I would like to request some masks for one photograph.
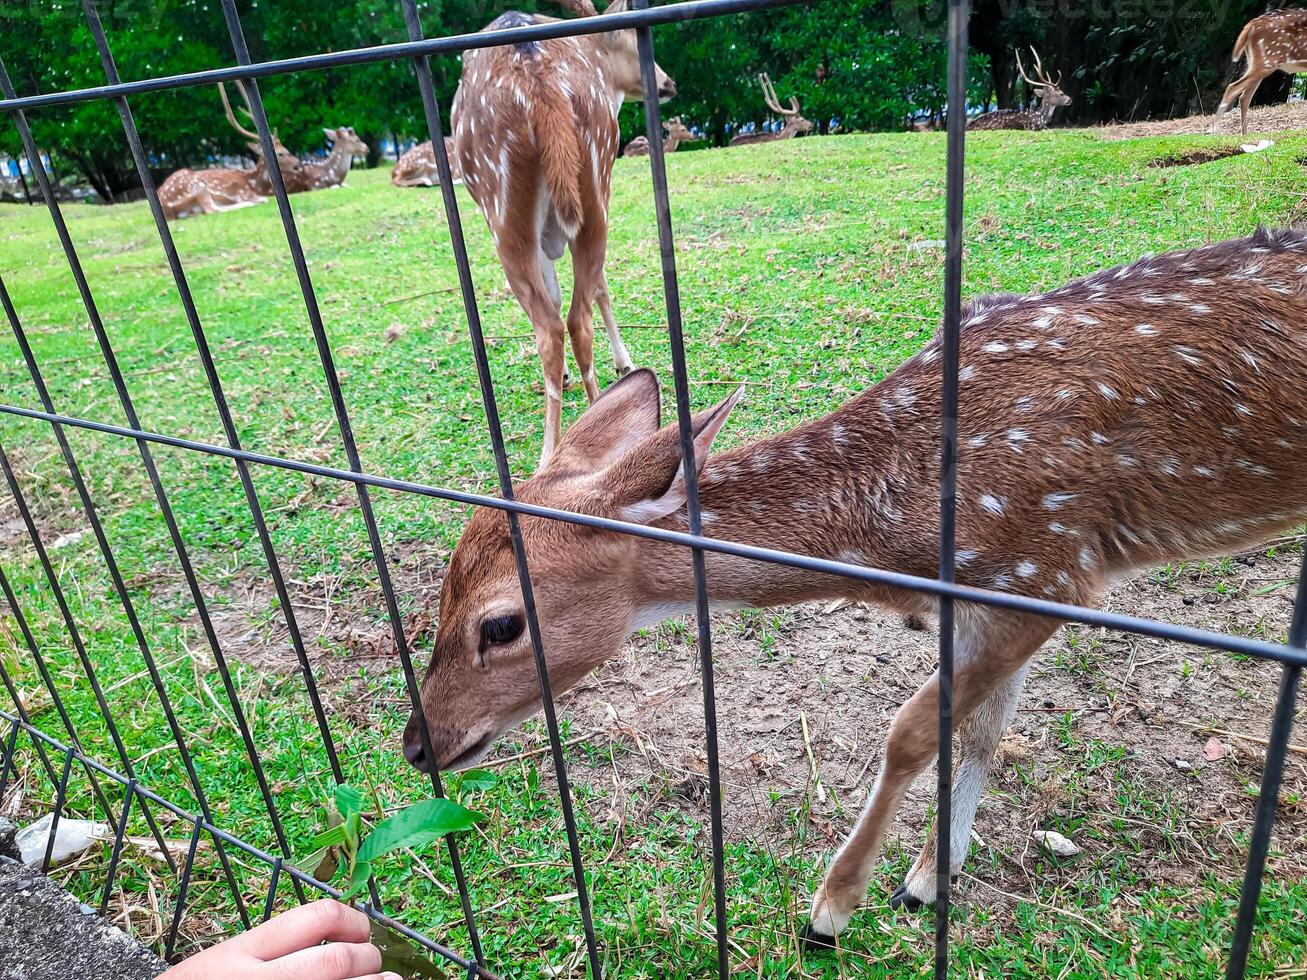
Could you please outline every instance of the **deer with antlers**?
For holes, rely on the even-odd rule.
[[[545,430],[541,464],[548,462],[560,440],[566,333],[589,401],[599,397],[593,362],[593,307],[598,303],[619,375],[629,372],[633,365],[617,331],[604,270],[611,174],[619,143],[618,112],[625,97],[643,95],[635,30],[628,30],[479,49],[466,53],[451,113],[455,149],[466,186],[487,223],[510,287],[531,321],[544,374]],[[569,247],[573,266],[573,289],[565,328],[561,313],[561,292],[554,264]],[[494,31],[554,20],[543,15],[508,12],[495,19],[485,30]],[[657,67],[657,93],[663,102],[675,95],[675,84]],[[584,17],[597,13],[590,0],[570,0],[562,5]],[[624,11],[628,0],[613,0],[608,13]]]
[[[1093,604],[1111,579],[1163,563],[1234,552],[1302,524],[1307,511],[1307,231],[1259,232],[1251,237],[1149,258],[1082,278],[1042,295],[999,295],[976,300],[963,314],[960,347],[956,536],[957,580],[963,585],[1082,605]],[[691,419],[703,528],[713,538],[934,578],[939,530],[939,455],[943,370],[938,336],[894,372],[823,418],[719,454],[710,449],[744,389]],[[499,735],[541,709],[541,692],[506,515],[498,509],[479,508],[456,546],[441,589],[438,632],[421,691],[431,754],[413,716],[405,732],[404,754],[419,770],[458,769],[475,764]],[[631,632],[696,608],[691,549],[662,541],[524,515],[519,520],[553,692],[565,692],[614,655]],[[516,500],[662,529],[685,531],[687,490],[678,425],[661,428],[659,381],[644,369],[617,382],[570,428],[549,465],[515,488]],[[954,708],[961,750],[953,784],[949,870],[957,875],[966,855],[978,801],[1000,737],[1012,720],[1031,659],[1060,625],[1052,618],[966,601],[957,603]],[[933,675],[897,710],[866,807],[814,895],[808,935],[816,943],[830,943],[864,899],[881,844],[910,784],[929,766],[937,751],[937,680]],[[840,597],[920,614],[934,610],[933,597],[906,589],[708,551],[707,584],[714,608],[764,607]],[[891,903],[913,907],[935,900],[936,848],[929,838]]]
[[[439,186],[440,181],[436,159],[431,141],[427,140],[412,147],[401,156],[392,170],[391,179],[392,185],[399,187]],[[462,182],[457,156],[454,150],[454,143],[452,137],[444,137],[444,143],[454,185]]]
[[[792,96],[789,109],[781,106],[768,73],[759,74],[758,79],[768,108],[784,119],[783,129],[772,132],[756,132],[737,135],[728,142],[730,146],[746,145],[788,139],[811,132],[815,128],[815,124],[801,115],[799,100]]]
[[[663,146],[664,153],[674,152],[682,142],[694,141],[695,136],[682,122],[680,117],[676,117],[663,123],[665,136]],[[640,135],[631,140],[624,149],[622,153],[622,157],[633,157],[648,156],[650,151],[647,136]]]
[[[1073,101],[1060,87],[1062,75],[1060,71],[1056,79],[1051,79],[1043,69],[1039,54],[1032,45],[1031,50],[1035,60],[1035,78],[1031,78],[1024,70],[1019,51],[1015,52],[1019,75],[1031,87],[1039,107],[1030,109],[999,109],[977,116],[968,123],[968,130],[1023,130],[1034,131],[1046,129],[1051,121],[1053,114],[1058,107],[1070,105]]]
[[[301,161],[287,181],[287,192],[297,193],[345,186],[345,181],[356,156],[367,156],[369,146],[357,135],[352,127],[323,128],[324,135],[332,146],[325,159]]]
[[[254,169],[215,168],[199,169],[182,168],[172,173],[158,188],[160,204],[168,221],[194,215],[232,210],[266,202],[273,188],[257,134],[247,130],[237,122],[222,83],[218,87],[228,122],[242,135],[253,139],[248,145],[255,155],[256,163]],[[278,166],[284,178],[293,173],[299,165],[298,159],[285,148],[274,132],[273,140]]]
[[[1236,63],[1246,58],[1245,73],[1227,87],[1219,103],[1209,131],[1215,135],[1221,119],[1238,98],[1240,105],[1241,133],[1247,134],[1249,109],[1254,95],[1263,80],[1277,70],[1292,74],[1307,71],[1307,9],[1282,9],[1268,12],[1250,20],[1239,34],[1231,54],[1231,61]]]

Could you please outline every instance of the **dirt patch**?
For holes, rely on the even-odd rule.
[[[1143,137],[1207,133],[1212,123],[1212,113],[1208,113],[1166,120],[1154,120],[1089,127],[1085,131],[1109,140],[1133,139]],[[1295,130],[1307,129],[1307,102],[1299,101],[1254,108],[1249,112],[1249,134],[1273,133]],[[1237,108],[1222,117],[1216,133],[1223,135],[1240,135],[1239,113]]]
[[[1160,156],[1149,162],[1148,166],[1154,168],[1163,168],[1198,165],[1239,155],[1243,152],[1239,146],[1214,146],[1199,148],[1175,154]]]

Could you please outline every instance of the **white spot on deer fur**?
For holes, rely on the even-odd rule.
[[[1069,584],[1070,580],[1069,574],[1065,571],[1059,571],[1056,576],[1057,582],[1063,585]]]
[[[982,494],[979,499],[980,505],[986,510],[995,515],[1001,515],[1005,512],[1006,500],[991,494]]]
[[[1079,562],[1082,568],[1087,570],[1092,569],[1094,562],[1094,556],[1092,550],[1088,545],[1081,549],[1079,556]]]
[[[838,447],[842,448],[846,443],[846,433],[843,425],[837,422],[832,424],[830,431],[833,443]]]
[[[1054,511],[1058,510],[1077,497],[1077,493],[1061,492],[1047,494],[1043,499],[1042,504],[1043,508],[1047,510]]]
[[[1060,522],[1053,521],[1048,526],[1049,531],[1055,534],[1064,535],[1075,535],[1076,532]]]
[[[1083,325],[1099,325],[1100,321],[1092,316],[1082,313],[1076,315],[1074,319],[1079,323]]]
[[[1146,336],[1152,336],[1157,335],[1158,331],[1156,327],[1149,323],[1141,323],[1135,326],[1136,333]]]
[[[968,365],[960,369],[959,376],[959,381],[968,381],[975,377],[976,369],[973,365]]]
[[[955,552],[955,564],[960,567],[968,565],[978,557],[978,551],[971,549],[962,549]]]
[[[866,565],[870,564],[866,554],[859,550],[853,549],[844,549],[836,555],[836,560],[849,564]]]
[[[1010,587],[1012,583],[1011,577],[1005,574],[998,574],[993,577],[992,582],[995,589],[1006,589]]]
[[[931,364],[940,358],[940,350],[936,347],[925,348],[921,354],[921,361],[925,364]]]
[[[992,341],[981,348],[985,351],[991,353],[1003,353],[1009,350],[1007,345],[999,341]]]
[[[1016,565],[1015,570],[1016,574],[1023,578],[1030,578],[1037,574],[1038,568],[1036,564],[1029,560],[1023,560]]]
[[[989,438],[988,434],[979,434],[968,438],[968,445],[974,448],[982,447],[986,445]]]
[[[1016,344],[1017,349],[1028,352],[1034,350],[1038,343],[1033,339],[1023,339]]]
[[[1111,387],[1103,383],[1100,382],[1096,384],[1099,391],[1107,400],[1117,400],[1119,397],[1118,393]]]
[[[1014,407],[1018,412],[1025,413],[1032,412],[1034,400],[1033,396],[1028,395],[1018,398],[1014,403]]]
[[[1027,442],[1030,438],[1029,433],[1025,430],[1013,428],[1007,431],[1006,437],[1008,441],[1016,451],[1020,451],[1020,444]]]
[[[1210,477],[1214,476],[1213,470],[1208,467],[1199,465],[1193,467],[1193,472],[1197,475],[1205,477]]]
[[[1193,312],[1199,314],[1205,314],[1210,312],[1210,308],[1208,305],[1201,303],[1192,303],[1188,308]]]
[[[1064,339],[1060,338],[1054,338],[1045,342],[1045,346],[1056,351],[1061,351],[1066,349],[1066,343]]]
[[[1093,431],[1091,434],[1091,438],[1094,443],[1098,445],[1104,445],[1109,444],[1111,440],[1106,436],[1099,432]]]
[[[1075,392],[1070,389],[1060,389],[1055,396],[1059,401],[1064,401],[1069,400],[1075,397]]]
[[[1254,415],[1254,412],[1247,405],[1240,403],[1236,404],[1234,409],[1235,413],[1246,417],[1250,417]]]
[[[1122,467],[1132,468],[1137,465],[1137,460],[1132,455],[1126,454],[1119,454],[1117,458],[1119,463]]]

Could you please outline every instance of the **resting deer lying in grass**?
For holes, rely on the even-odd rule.
[[[684,126],[679,116],[664,122],[665,136],[663,146],[664,153],[675,152],[681,142],[689,142],[695,139],[694,134]],[[650,151],[648,138],[642,135],[634,138],[627,144],[622,153],[622,157],[631,157],[648,156]]]
[[[467,51],[451,113],[456,151],[466,186],[487,222],[510,287],[532,323],[544,376],[546,419],[541,465],[548,461],[561,437],[561,397],[564,381],[564,325],[561,315],[561,293],[554,264],[568,246],[573,256],[573,291],[565,329],[589,400],[599,397],[593,362],[593,307],[599,303],[618,374],[628,373],[633,365],[617,331],[604,272],[611,173],[619,142],[618,112],[625,97],[643,95],[635,30],[628,30]],[[491,31],[555,20],[541,15],[511,12],[501,15],[485,29]],[[664,101],[676,93],[674,84],[659,67],[657,71],[658,95]],[[563,5],[583,15],[596,14],[591,0],[571,0]],[[627,0],[614,0],[607,13],[625,11]]]
[[[412,147],[400,157],[392,171],[391,178],[392,185],[399,187],[432,186],[439,186],[440,181],[437,163],[431,140],[427,140]],[[453,181],[456,185],[462,181],[452,137],[444,137],[444,143]]]
[[[1038,108],[1026,109],[997,109],[977,116],[968,123],[968,130],[1018,130],[1039,131],[1047,128],[1057,107],[1070,105],[1073,101],[1060,87],[1061,71],[1056,79],[1050,78],[1044,70],[1037,51],[1032,46],[1031,51],[1035,59],[1035,78],[1031,78],[1026,74],[1018,50],[1016,56],[1019,75],[1031,88],[1039,103]]]
[[[1307,506],[1307,231],[1270,232],[1097,273],[1043,295],[986,297],[965,310],[961,341],[956,561],[960,584],[1091,605],[1112,578],[1167,562],[1232,552],[1302,523]],[[824,418],[723,453],[709,455],[713,441],[739,398],[739,391],[692,420],[704,529],[714,537],[934,578],[938,530],[941,352],[937,338],[885,379]],[[424,756],[415,717],[405,732],[404,754],[418,769],[458,769],[477,763],[497,736],[539,710],[541,698],[505,514],[479,508],[455,549],[442,589],[437,639],[421,693],[435,758]],[[616,653],[629,633],[695,607],[691,552],[681,546],[525,516],[520,520],[553,690],[564,691]],[[569,430],[550,464],[514,490],[521,501],[677,530],[687,528],[679,429],[659,427],[659,385],[644,369],[614,384]],[[999,738],[1012,719],[1030,659],[1060,625],[1051,619],[962,602],[956,610],[955,714],[961,746],[952,799],[951,871],[957,873],[966,854],[976,807]],[[832,863],[812,905],[810,927],[819,939],[841,932],[866,893],[882,841],[908,787],[937,755],[937,681],[931,676],[899,710],[886,736],[883,760],[864,813]],[[882,603],[909,613],[929,612],[936,603],[927,595],[708,552],[707,582],[715,607],[762,607],[838,597]],[[916,906],[935,899],[935,844],[928,839],[893,903]]]
[[[768,109],[785,119],[783,128],[776,131],[761,131],[737,135],[728,142],[730,146],[747,145],[789,139],[799,135],[809,133],[815,128],[815,124],[801,115],[799,100],[792,96],[789,108],[783,107],[780,103],[768,73],[763,72],[758,77]]]
[[[241,134],[252,139],[248,146],[255,156],[256,164],[252,170],[228,168],[189,169],[184,167],[172,173],[158,188],[159,201],[168,221],[194,215],[232,210],[266,202],[272,187],[258,135],[243,128],[236,120],[226,95],[225,89],[220,83],[219,91],[229,123]],[[286,180],[299,165],[298,159],[285,148],[274,132],[273,143],[277,157],[277,164]]]
[[[1255,93],[1263,80],[1278,70],[1291,74],[1307,71],[1307,9],[1282,9],[1268,12],[1252,19],[1245,26],[1236,40],[1231,56],[1233,63],[1246,58],[1245,73],[1227,87],[1218,106],[1209,131],[1215,134],[1222,117],[1230,108],[1237,97],[1240,102],[1241,133],[1248,134],[1248,112]]]
[[[287,189],[290,194],[344,186],[355,156],[366,156],[370,148],[355,132],[352,127],[340,127],[336,129],[323,128],[326,139],[333,145],[325,159],[301,161],[293,173],[287,179]]]

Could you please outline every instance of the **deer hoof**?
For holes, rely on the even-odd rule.
[[[629,366],[621,366],[617,367],[617,373],[619,378],[622,378],[628,375],[633,370],[633,366],[627,365]]]
[[[837,948],[835,936],[819,932],[810,923],[805,923],[799,934],[799,940],[801,952],[806,953],[820,953]]]
[[[902,884],[892,894],[889,902],[891,909],[902,909],[911,912],[921,909],[925,903],[920,899],[908,892],[906,884]]]

